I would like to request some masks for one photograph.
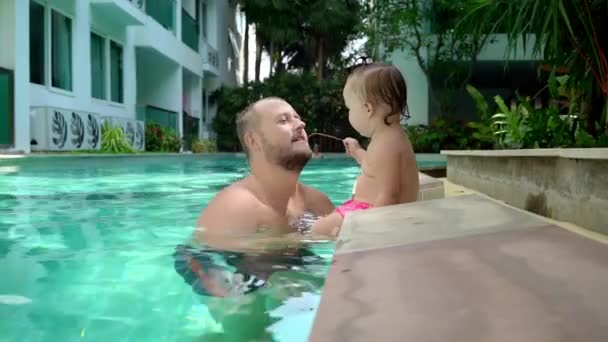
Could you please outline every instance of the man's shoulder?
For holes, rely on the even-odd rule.
[[[225,228],[236,229],[248,229],[255,224],[256,220],[255,218],[260,208],[261,203],[252,191],[243,181],[239,181],[221,190],[208,204],[203,210],[197,222],[197,226],[204,227],[209,230],[222,230]]]
[[[251,189],[246,185],[245,181],[242,180],[232,184],[218,192],[214,198],[209,203],[208,208],[218,206],[225,209],[236,208],[242,209],[242,207],[256,207],[260,202]]]

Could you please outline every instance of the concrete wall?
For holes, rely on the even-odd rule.
[[[149,54],[143,55],[138,53],[137,60],[137,80],[138,84],[137,93],[137,101],[138,105],[149,105],[176,112],[181,114],[182,104],[182,70],[179,65],[170,63],[160,57],[154,58]]]
[[[457,156],[444,151],[448,156],[448,164],[447,177],[451,182],[462,185],[483,193],[517,207],[548,217],[577,224],[585,228],[608,234],[608,183],[605,178],[605,172],[608,168],[608,149],[596,149],[593,157],[586,156],[589,152],[581,151],[578,155],[562,156],[537,150],[533,155],[526,155],[526,151],[516,151],[514,155],[504,155],[505,151],[487,152],[485,156],[474,152],[456,152]],[[498,157],[496,153],[504,153]]]
[[[432,106],[432,102],[429,97],[432,96],[428,81],[415,56],[410,50],[397,50],[388,57],[388,61],[395,65],[402,73],[405,77],[408,89],[408,104],[411,116],[407,123],[411,125],[425,125],[432,121],[438,110],[436,106]],[[529,61],[539,58],[532,55],[532,48],[536,38],[533,35],[526,37],[526,50],[524,50],[524,40],[523,38],[518,41],[516,51],[509,52],[507,49],[508,40],[506,34],[496,34],[491,37],[481,50],[477,57],[479,61],[503,61],[508,56],[510,60],[519,61]],[[428,57],[428,53],[422,48],[421,55],[425,61]],[[471,115],[466,115],[465,118],[471,118]],[[465,97],[469,97],[468,93],[464,93]],[[440,93],[436,93],[435,96],[440,96]],[[426,24],[423,29],[428,29]]]
[[[411,118],[406,122],[410,125],[425,125],[429,123],[429,85],[426,77],[415,58],[410,55],[408,51],[400,50],[393,53],[390,59],[393,64],[401,71],[405,79],[407,88],[407,102],[409,111]]]

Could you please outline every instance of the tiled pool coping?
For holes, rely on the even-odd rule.
[[[608,237],[571,228],[475,193],[403,205],[380,208],[354,213],[347,218],[337,242],[336,250],[309,341],[608,341],[608,294]]]

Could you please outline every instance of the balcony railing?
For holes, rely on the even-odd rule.
[[[203,51],[203,63],[214,68],[219,68],[219,58],[218,51],[207,43],[208,42],[203,41],[204,50]]]
[[[199,26],[197,21],[193,18],[191,16],[185,9],[182,9],[182,41],[187,45],[197,52],[198,52],[199,40]]]

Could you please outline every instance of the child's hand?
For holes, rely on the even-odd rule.
[[[353,153],[354,153],[361,148],[357,140],[354,139],[349,137],[344,139],[343,142],[346,150],[346,154],[352,157],[354,157]]]

